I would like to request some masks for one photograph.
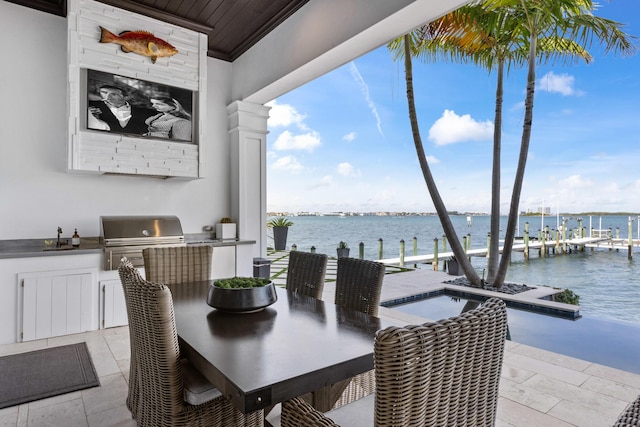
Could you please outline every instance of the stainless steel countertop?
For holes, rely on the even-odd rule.
[[[81,238],[79,247],[74,249],[71,245],[71,239],[68,239],[69,243],[60,248],[56,248],[56,238],[28,239],[0,240],[0,259],[9,258],[18,258],[47,256],[72,255],[99,253],[103,252],[103,247],[99,242],[99,238]],[[46,248],[45,241],[53,242]],[[66,242],[66,237],[61,241]]]
[[[95,237],[81,238],[79,248],[72,248],[70,244],[71,239],[64,238],[60,240],[65,242],[69,240],[69,244],[65,245],[61,248],[56,248],[56,237],[53,238],[29,239],[22,239],[0,240],[0,259],[35,257],[69,255],[92,254],[99,254],[104,252],[104,247],[99,241],[99,237]],[[212,239],[208,233],[206,234],[185,234],[185,242],[189,245],[233,246],[237,245],[254,244],[257,242],[251,240],[229,239]],[[51,246],[45,250],[45,240],[52,242]]]

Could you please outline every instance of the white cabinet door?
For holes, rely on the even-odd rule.
[[[236,276],[236,245],[231,246],[214,246],[212,258],[212,279],[227,278]]]
[[[123,326],[128,324],[128,319],[124,294],[120,280],[105,280],[100,282],[100,287],[102,294],[102,327],[107,328],[119,326]]]
[[[21,340],[26,341],[77,333],[97,329],[98,323],[98,318],[95,304],[97,271],[92,269],[83,269],[32,273],[21,273],[17,276],[22,287],[22,321]]]

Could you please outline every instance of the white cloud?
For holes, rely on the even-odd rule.
[[[357,135],[356,132],[350,132],[342,137],[342,140],[345,141],[350,142],[356,139]]]
[[[285,156],[276,160],[272,165],[272,169],[277,170],[281,170],[288,171],[294,173],[298,173],[304,169],[301,163],[293,156]]]
[[[567,188],[571,189],[588,187],[593,185],[593,182],[591,180],[583,178],[581,175],[577,174],[576,175],[572,175],[566,178],[559,181],[558,184],[561,188]]]
[[[338,174],[346,177],[359,176],[360,176],[360,171],[356,170],[353,165],[347,162],[342,162],[344,163],[340,163],[337,167],[337,172]]]
[[[296,123],[301,129],[307,129],[303,122],[306,117],[305,115],[299,113],[292,105],[286,104],[277,104],[276,99],[266,104],[268,106],[272,108],[269,112],[268,126],[273,127],[286,127]]]
[[[431,164],[436,164],[440,162],[435,156],[431,155],[427,155],[426,158],[428,163]]]
[[[542,77],[541,77],[537,83],[537,89],[551,93],[559,93],[564,96],[577,95],[581,95],[584,93],[573,88],[575,78],[571,75],[565,74],[557,75],[550,71]]]
[[[350,64],[350,72],[352,76],[360,88],[363,95],[372,113],[376,120],[378,132],[383,136],[383,132],[381,126],[381,120],[377,111],[376,105],[371,98],[370,92],[368,86],[364,80],[358,69],[353,61]]]
[[[445,145],[458,142],[474,140],[476,141],[491,140],[494,128],[492,121],[479,122],[475,120],[469,115],[458,116],[453,110],[445,110],[442,116],[433,124],[429,130],[428,139],[432,141],[437,145]]]
[[[313,189],[329,187],[333,186],[333,177],[329,175],[327,175],[320,179],[320,181],[308,187],[308,189],[314,190]]]
[[[273,145],[274,149],[281,151],[284,150],[305,150],[311,152],[321,145],[320,137],[318,133],[314,131],[311,131],[305,134],[294,135],[288,130],[280,134]]]

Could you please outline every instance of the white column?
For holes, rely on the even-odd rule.
[[[268,112],[270,108],[263,105],[240,101],[235,101],[227,107],[229,121],[231,164],[231,209],[232,217],[237,220],[238,232],[238,238],[245,240],[255,240],[257,245],[249,246],[239,245],[237,257],[237,275],[252,275],[252,257],[266,257],[267,238],[266,219],[266,143]]]

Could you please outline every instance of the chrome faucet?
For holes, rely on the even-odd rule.
[[[57,240],[56,247],[60,247],[64,244],[60,241],[60,237],[62,233],[62,229],[61,227],[57,227]]]

